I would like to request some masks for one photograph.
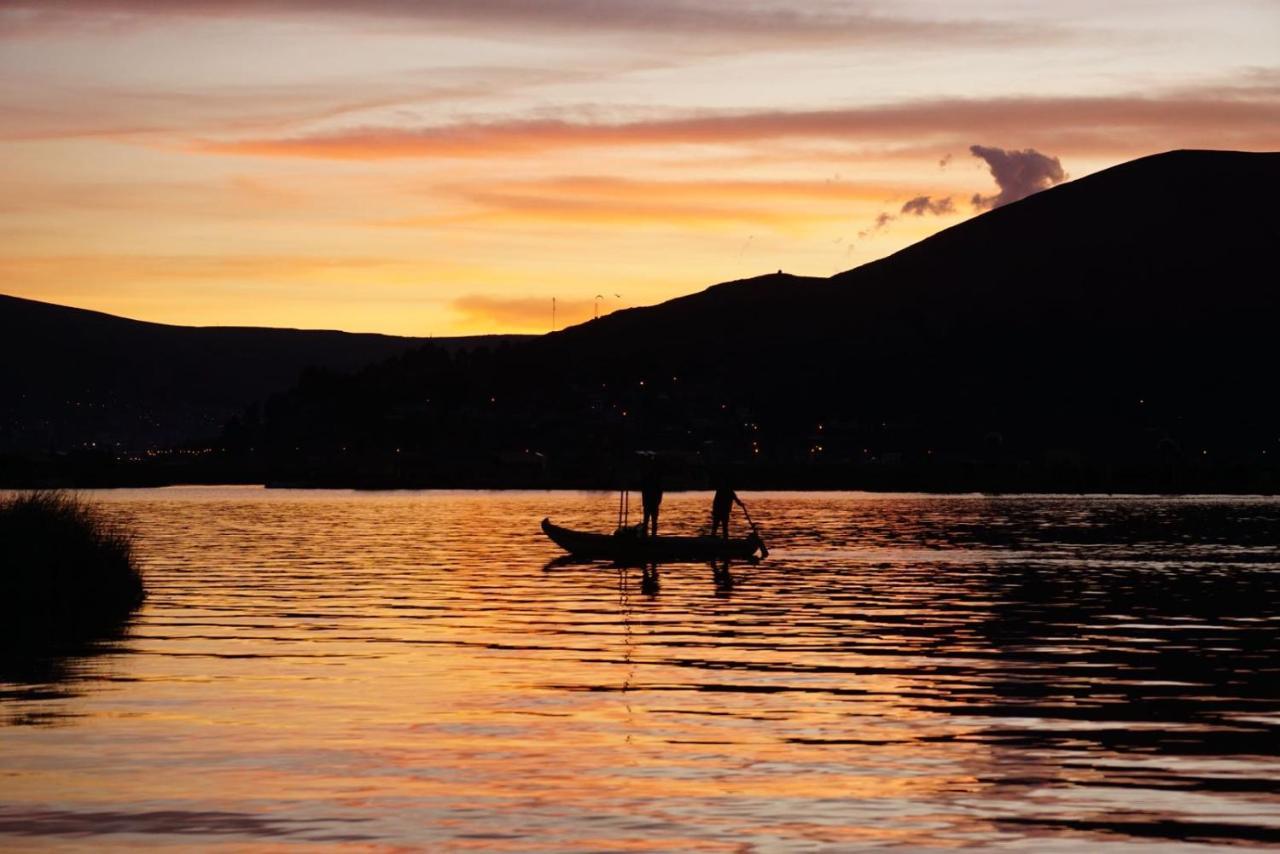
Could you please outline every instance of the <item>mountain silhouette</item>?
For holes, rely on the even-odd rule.
[[[773,274],[719,285],[651,307],[628,309],[548,335],[456,350],[433,342],[353,373],[311,372],[290,391],[272,396],[257,426],[236,432],[236,448],[253,448],[269,477],[282,482],[378,486],[471,485],[616,486],[637,449],[736,471],[740,486],[996,489],[1272,490],[1280,456],[1280,403],[1271,391],[1280,308],[1273,257],[1280,240],[1280,212],[1272,199],[1280,181],[1280,154],[1177,150],[1122,164],[975,217],[883,259],[828,278]]]
[[[881,260],[826,279],[774,274],[715,286],[659,305],[630,309],[474,358],[417,357],[279,397],[269,419],[282,469],[299,474],[284,447],[303,448],[312,467],[336,448],[362,447],[365,462],[396,449],[398,479],[429,484],[446,466],[458,482],[472,482],[467,471],[485,471],[482,482],[506,483],[502,461],[536,453],[552,482],[575,484],[606,480],[628,449],[653,448],[752,467],[763,483],[856,485],[891,468],[916,473],[895,483],[929,486],[944,469],[947,484],[962,487],[974,471],[1055,472],[1059,480],[1025,480],[1023,486],[1086,485],[1134,471],[1133,484],[1157,489],[1159,472],[1212,469],[1252,478],[1280,457],[1280,409],[1270,389],[1280,305],[1274,268],[1280,216],[1270,191],[1280,186],[1280,154],[1178,150],[1122,164],[975,217]]]
[[[254,402],[296,383],[302,370],[309,366],[347,372],[423,345],[431,339],[330,331],[237,327],[187,327],[137,321],[97,312],[0,295],[0,449],[64,450],[89,444],[135,448],[173,445],[216,436],[227,420]],[[492,339],[486,336],[437,340],[445,348],[473,346]]]
[[[1280,188],[1280,155],[1178,150],[1133,161],[1037,194],[942,231],[900,252],[827,279],[774,275],[722,285],[651,308],[626,311],[551,336],[551,347],[615,354],[628,361],[710,362],[729,378],[747,372],[772,395],[820,399],[837,394],[936,411],[938,399],[1007,401],[1015,407],[1033,398],[1080,394],[1096,402],[1099,391],[1111,388],[1137,400],[1148,389],[1212,395],[1241,380],[1247,386],[1275,359],[1269,354],[1280,294],[1274,269],[1280,214],[1266,189]]]

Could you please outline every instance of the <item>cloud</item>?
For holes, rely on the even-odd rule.
[[[50,255],[0,255],[0,279],[29,284],[61,283],[69,279],[81,279],[99,284],[158,282],[170,283],[176,280],[281,281],[314,281],[326,279],[348,282],[354,278],[368,278],[386,274],[397,266],[396,262],[376,256],[253,255],[133,254],[86,253]]]
[[[423,127],[356,127],[329,132],[233,140],[204,140],[192,144],[193,150],[216,154],[345,160],[446,157],[469,158],[534,154],[571,148],[680,145],[749,145],[788,139],[816,141],[841,147],[876,141],[892,143],[907,137],[932,141],[938,146],[957,144],[978,134],[1021,136],[1033,145],[1051,144],[1079,152],[1147,153],[1175,147],[1275,148],[1280,145],[1280,87],[1256,86],[1243,89],[1212,87],[1157,96],[1125,96],[1052,98],[939,99],[815,111],[765,111],[731,114],[702,112],[615,122],[600,122],[573,118],[477,120]]]
[[[874,182],[826,180],[693,179],[673,180],[640,179],[607,175],[574,175],[570,174],[538,179],[515,180],[487,184],[486,191],[526,195],[601,198],[625,201],[652,199],[657,196],[671,203],[677,200],[704,203],[717,199],[731,200],[736,204],[757,199],[766,199],[771,202],[792,200],[800,204],[825,201],[840,203],[855,201],[874,201],[901,190],[900,185],[887,181]],[[468,194],[476,191],[469,185],[458,185],[455,189]]]
[[[861,44],[984,45],[1039,44],[1063,39],[1070,31],[1056,25],[933,16],[912,17],[883,14],[870,2],[822,5],[771,1],[732,5],[711,0],[498,0],[39,0],[18,0],[2,12],[9,36],[85,27],[97,18],[105,26],[142,25],[182,18],[306,18],[311,21],[330,19],[349,28],[354,20],[393,22],[400,27],[420,26],[434,33],[456,30],[525,36],[542,31],[554,34],[612,33],[657,38],[684,51],[749,50],[772,45],[842,45]]]
[[[1064,181],[1067,177],[1058,158],[1049,156],[1032,149],[1017,151],[977,145],[971,145],[970,152],[986,162],[1000,190],[996,195],[973,194],[972,203],[977,210],[988,210],[1014,202]]]
[[[902,205],[900,213],[905,215],[910,214],[917,216],[922,216],[926,214],[930,214],[939,216],[956,212],[951,196],[935,199],[928,195],[920,195],[909,200]]]
[[[800,215],[763,208],[709,204],[672,203],[657,196],[646,201],[630,201],[605,199],[527,196],[485,192],[466,193],[467,200],[482,208],[475,212],[403,218],[379,224],[397,227],[414,227],[478,221],[522,224],[542,222],[563,225],[572,224],[603,227],[621,225],[671,227],[681,228],[756,225],[783,229],[804,222],[839,219],[837,214],[812,214]]]
[[[864,239],[884,229],[896,219],[896,216],[887,212],[880,212],[875,219],[872,225],[864,229],[859,231],[857,235],[858,239]]]
[[[858,232],[858,239],[864,239],[884,229],[901,216],[912,215],[919,217],[928,214],[939,216],[954,213],[955,207],[951,197],[935,198],[929,195],[920,195],[910,199],[901,206],[898,214],[893,214],[886,211],[880,212],[870,226]]]
[[[152,88],[91,83],[57,84],[32,78],[0,79],[0,140],[27,140],[97,136],[121,137],[154,134],[284,133],[300,124],[345,118],[371,111],[407,105],[420,108],[479,97],[491,97],[548,84],[569,83],[588,78],[587,71],[547,70],[531,67],[474,66],[435,70],[422,69],[401,75],[366,75],[345,80],[209,85],[177,87],[160,82]]]
[[[593,228],[620,226],[690,229],[741,228],[744,224],[784,232],[847,220],[849,208],[875,202],[901,188],[891,184],[793,180],[652,180],[590,175],[569,175],[547,178],[488,182],[483,187],[467,184],[443,184],[432,187],[435,197],[446,195],[457,199],[465,208],[424,215],[411,215],[381,220],[375,225],[397,228],[420,228],[458,223],[575,225]]]
[[[512,298],[473,294],[454,299],[449,306],[462,317],[462,326],[493,330],[546,332],[552,328],[552,297],[522,297]],[[555,299],[555,325],[557,329],[586,321],[593,316],[596,303],[592,300],[573,300]],[[600,306],[602,313],[607,308],[603,301]]]

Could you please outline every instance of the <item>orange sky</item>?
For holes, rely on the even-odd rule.
[[[1044,153],[1073,178],[1143,154],[1182,146],[1280,150],[1280,9],[1272,0],[1075,2],[1058,8],[999,0],[908,0],[890,5],[840,0],[732,5],[701,0],[510,2],[506,0],[368,0],[364,2],[269,0],[20,0],[0,8],[0,292],[165,322],[320,327],[426,335],[497,331],[546,331],[554,296],[561,324],[623,306],[652,303],[721,281],[776,270],[823,276],[874,259],[976,213],[972,199],[1008,190],[970,146]]]

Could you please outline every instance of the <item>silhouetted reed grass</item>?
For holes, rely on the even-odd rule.
[[[133,558],[133,535],[127,527],[105,517],[97,508],[72,494],[59,491],[33,491],[0,499],[0,611],[1,633],[22,638],[66,639],[88,637],[120,628],[145,596],[143,580]]]

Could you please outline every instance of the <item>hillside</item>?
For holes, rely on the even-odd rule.
[[[188,327],[142,322],[84,310],[0,295],[0,450],[64,450],[90,443],[131,448],[166,446],[217,436],[228,418],[277,391],[293,387],[303,369],[312,366],[347,372],[421,346],[431,340],[329,331],[240,327]],[[485,343],[485,338],[435,339],[439,347],[458,348]]]
[[[952,227],[894,255],[825,280],[772,276],[722,285],[660,306],[622,313],[552,336],[561,350],[607,353],[626,362],[705,363],[735,386],[744,371],[770,395],[807,398],[815,405],[834,392],[857,393],[863,401],[933,411],[940,399],[984,400],[1000,406],[1077,394],[1098,404],[1098,395],[1131,383],[1129,391],[1201,396],[1251,382],[1251,374],[1275,361],[1271,345],[1280,295],[1272,269],[1280,232],[1280,215],[1266,197],[1280,186],[1280,154],[1179,151],[1148,157],[1068,183]]]
[[[628,449],[653,448],[752,466],[767,483],[859,483],[894,467],[915,473],[901,483],[929,485],[945,469],[945,483],[962,488],[975,471],[1049,472],[1085,486],[1119,472],[1136,472],[1133,483],[1158,488],[1164,472],[1212,469],[1228,479],[1272,470],[1280,451],[1280,405],[1269,391],[1280,312],[1272,255],[1280,240],[1280,212],[1268,199],[1280,183],[1280,155],[1180,150],[1123,164],[973,218],[893,255],[828,279],[773,275],[724,284],[656,306],[623,311],[474,360],[439,359],[377,367],[352,380],[305,386],[278,401],[269,420],[279,470],[296,476],[300,468],[286,443],[342,481],[367,471],[394,482],[506,482],[522,461],[554,482],[604,481]],[[345,461],[334,449],[359,447],[360,462]],[[376,462],[398,447],[394,468]]]
[[[1271,391],[1280,304],[1272,257],[1280,239],[1280,210],[1269,200],[1280,183],[1280,154],[1180,151],[1147,157],[1067,183],[956,225],[891,256],[827,279],[774,274],[720,285],[652,307],[625,310],[547,336],[495,341],[492,348],[425,346],[351,373],[316,371],[223,437],[237,464],[278,482],[370,486],[473,485],[613,486],[637,450],[658,450],[686,462],[681,477],[693,483],[711,466],[735,466],[744,485],[967,489],[1274,490],[1280,483],[1280,402]],[[228,382],[274,360],[240,342],[214,359],[193,342],[179,359],[138,358],[126,368],[99,369],[103,378],[165,372],[151,389],[208,387],[224,407],[278,387],[286,369],[246,390]],[[227,360],[237,365],[215,383],[196,373]],[[329,333],[275,333],[309,337],[320,354]],[[210,330],[207,335],[263,335],[263,331]],[[60,357],[73,367],[86,359],[72,351]],[[391,339],[368,346],[407,347]]]

